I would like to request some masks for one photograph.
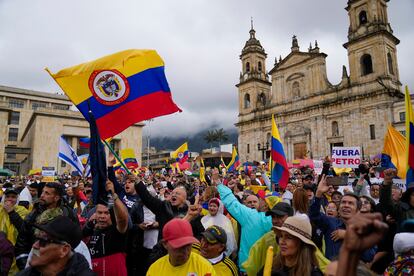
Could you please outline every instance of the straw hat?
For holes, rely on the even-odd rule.
[[[303,242],[310,245],[314,246],[316,249],[316,246],[311,239],[312,235],[312,227],[310,223],[309,218],[305,215],[294,215],[296,216],[291,216],[286,219],[282,226],[283,227],[272,227],[275,229],[282,231],[284,231],[298,238]]]

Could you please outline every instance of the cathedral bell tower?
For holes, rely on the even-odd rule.
[[[350,80],[351,84],[359,84],[373,82],[379,82],[391,89],[396,90],[400,90],[399,72],[397,61],[397,51],[396,46],[400,42],[394,35],[388,20],[387,9],[387,3],[390,0],[349,0],[346,9],[348,13],[350,24],[348,34],[348,41],[343,46],[347,49],[348,53],[350,72]]]
[[[240,74],[240,80],[236,87],[238,87],[239,93],[239,114],[242,115],[250,113],[254,110],[259,109],[263,109],[270,104],[270,92],[271,84],[268,79],[268,75],[266,69],[266,59],[267,55],[259,40],[256,39],[252,20],[249,40],[247,40],[244,47],[241,52],[240,59],[242,63],[242,70]]]

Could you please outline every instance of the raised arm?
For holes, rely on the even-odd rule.
[[[326,176],[324,175],[323,174],[319,183],[318,186],[313,203],[310,205],[309,212],[309,218],[316,223],[318,227],[325,230],[328,223],[328,217],[320,211],[322,198],[324,193],[328,191],[329,188],[326,182]]]
[[[115,193],[113,184],[109,179],[106,184],[106,190],[111,192],[113,196],[114,202],[114,211],[116,223],[117,230],[121,233],[126,233],[126,232],[128,228],[128,212],[126,207],[119,198],[119,196]]]
[[[144,205],[149,209],[156,215],[158,216],[163,210],[163,201],[153,196],[148,192],[147,188],[144,183],[141,180],[140,182],[135,184],[135,189],[137,193],[141,199]]]

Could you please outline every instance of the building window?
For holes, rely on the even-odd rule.
[[[262,72],[262,64],[259,60],[258,65],[258,71],[261,72]]]
[[[13,112],[9,113],[9,125],[17,125],[19,124],[20,114],[19,112],[11,111]]]
[[[249,155],[250,151],[250,144],[247,144],[247,152]]]
[[[250,96],[249,94],[245,94],[244,99],[244,108],[249,108],[250,106]]]
[[[272,138],[271,133],[267,133],[267,140],[266,140],[269,144],[271,147]]]
[[[361,67],[362,75],[367,75],[373,73],[373,68],[372,59],[370,55],[368,54],[366,54],[361,57]]]
[[[332,136],[339,136],[339,128],[338,123],[337,121],[333,121],[332,124]]]
[[[405,130],[401,130],[400,132],[405,138],[406,134],[406,131]]]
[[[43,102],[32,102],[32,106],[31,104],[33,110],[36,110],[40,108],[45,108],[47,105],[47,103]]]
[[[292,93],[293,97],[300,97],[300,86],[299,82],[295,81],[292,85]]]
[[[405,122],[406,118],[405,114],[406,116],[405,110],[404,112],[400,112],[399,115],[400,122]]]
[[[11,159],[16,159],[16,153],[6,153],[6,159],[10,160]]]
[[[54,109],[61,110],[69,110],[70,106],[69,105],[57,104],[52,104],[52,108]]]
[[[375,125],[371,125],[369,126],[370,130],[370,138],[371,140],[375,140],[376,139],[375,136]]]
[[[265,106],[266,104],[266,95],[263,93],[262,92],[259,96],[259,99],[258,99],[261,106]]]
[[[17,141],[18,135],[18,128],[9,128],[8,142],[9,141]]]
[[[359,21],[360,25],[366,24],[368,22],[366,10],[365,12],[364,10],[360,12],[359,15]]]
[[[24,108],[24,102],[23,100],[15,99],[11,98],[10,100],[9,98],[9,107],[14,108]]]
[[[61,159],[60,163],[61,161],[60,166],[61,167],[63,168],[66,167],[66,162],[62,160]]]
[[[389,72],[390,74],[394,75],[393,64],[393,62],[392,57],[390,52],[389,54],[388,52],[387,57]]]
[[[250,63],[248,62],[246,62],[246,68],[245,69],[246,73],[249,73],[250,71]]]

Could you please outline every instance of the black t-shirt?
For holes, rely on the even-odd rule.
[[[126,233],[122,234],[117,230],[116,226],[112,225],[105,229],[95,229],[89,240],[88,245],[91,255],[92,259],[97,258],[108,256],[117,253],[126,253]]]

